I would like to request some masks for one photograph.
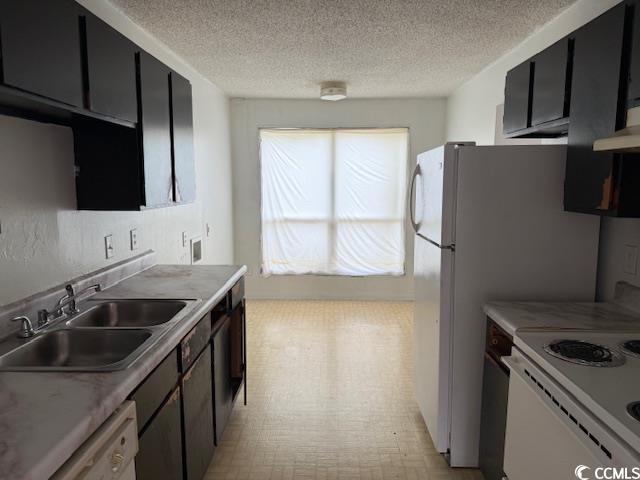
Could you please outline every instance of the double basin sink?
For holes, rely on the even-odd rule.
[[[0,356],[0,371],[111,371],[124,369],[143,354],[153,344],[155,339],[167,331],[177,316],[190,302],[186,300],[101,300],[84,302],[80,313],[55,321],[55,325],[40,332],[33,337],[16,346]]]

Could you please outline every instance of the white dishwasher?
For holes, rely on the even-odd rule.
[[[51,480],[136,480],[134,458],[138,450],[137,424],[136,419],[135,402],[127,401],[120,406],[53,476]]]

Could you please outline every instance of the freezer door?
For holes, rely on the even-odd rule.
[[[416,170],[414,171],[413,184],[415,188],[415,206],[412,213],[412,222],[417,235],[434,243],[439,246],[450,246],[455,243],[454,214],[455,216],[457,163],[457,144],[449,143],[418,155]]]
[[[437,451],[444,453],[449,449],[449,430],[450,342],[451,306],[450,289],[454,257],[452,250],[439,248],[419,237],[416,237],[414,260],[415,306],[413,333],[414,337],[414,374],[415,393],[419,407]]]

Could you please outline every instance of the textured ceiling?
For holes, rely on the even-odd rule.
[[[445,95],[524,39],[537,28],[557,15],[574,0],[260,0],[110,0],[124,13],[164,42],[229,95],[241,97],[318,98],[320,81],[329,80],[347,81],[349,97],[385,97]]]

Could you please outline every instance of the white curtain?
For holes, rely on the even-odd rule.
[[[317,274],[363,276],[372,275],[404,275],[405,243],[404,220],[408,146],[408,129],[392,129],[354,129],[320,130],[298,129],[261,129],[260,134],[262,193],[262,273],[266,275],[276,274]]]

